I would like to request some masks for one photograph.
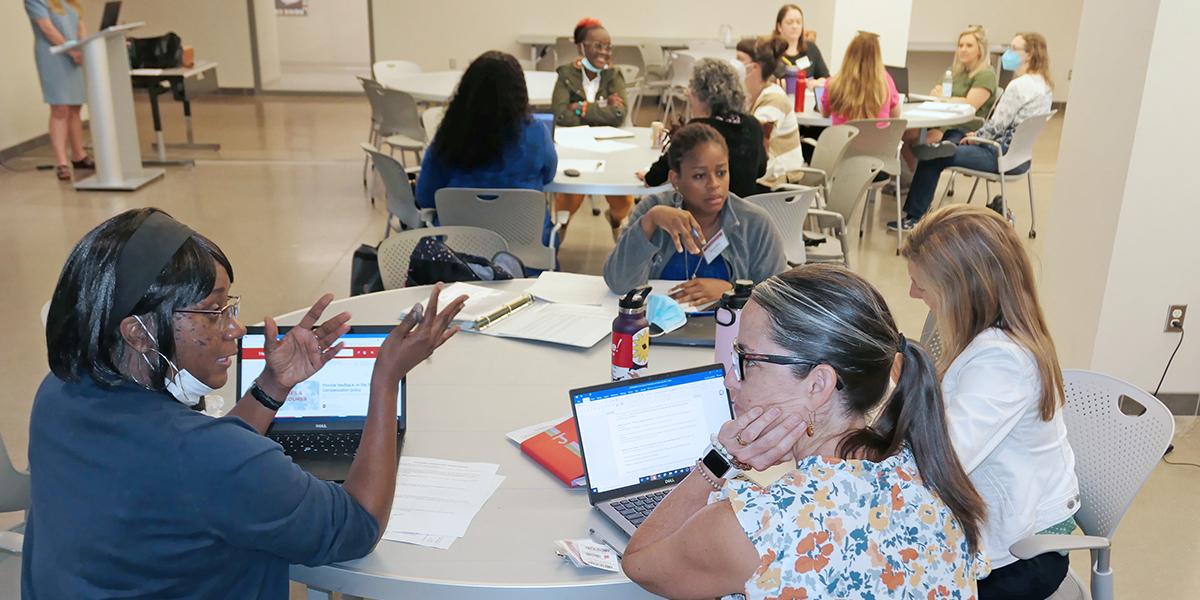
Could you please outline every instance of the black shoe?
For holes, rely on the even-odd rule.
[[[810,236],[810,235],[804,232],[803,237],[804,246],[809,247],[813,247],[818,246],[826,241],[827,237],[823,235]]]
[[[1011,210],[1004,208],[1001,195],[997,195],[987,205],[987,207],[1005,218],[1009,224],[1015,226],[1015,219]]]
[[[954,143],[947,141],[943,141],[935,145],[924,144],[916,145],[913,149],[914,155],[920,160],[930,160],[940,158],[945,158],[954,156],[957,147]]]
[[[886,224],[889,231],[898,231],[901,225],[904,232],[910,231],[914,228],[918,221],[916,219],[906,218],[901,222],[899,227],[896,221],[890,221]]]
[[[88,170],[95,170],[96,166],[94,160],[89,156],[85,155],[83,159],[77,160],[72,160],[72,167],[77,170],[83,169]]]

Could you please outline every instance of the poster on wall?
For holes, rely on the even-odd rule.
[[[276,11],[278,15],[285,16],[307,16],[308,0],[275,0]]]

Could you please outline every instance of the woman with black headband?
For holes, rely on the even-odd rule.
[[[413,310],[382,344],[372,377],[368,412],[359,448],[344,485],[321,481],[300,470],[264,433],[293,386],[316,374],[342,347],[334,342],[349,330],[350,314],[342,313],[316,325],[333,296],[327,294],[280,340],[274,320],[266,319],[266,369],[227,416],[214,419],[198,411],[203,395],[223,386],[244,327],[238,322],[238,297],[230,294],[234,270],[218,246],[155,208],[130,210],[110,219],[86,234],[69,255],[51,300],[46,331],[50,371],[37,392],[31,417],[29,455],[33,497],[24,542],[22,589],[23,598],[288,598],[288,564],[316,565],[359,558],[371,551],[387,524],[395,483],[397,387],[401,378],[458,330],[448,326],[466,300],[461,296],[439,311],[436,287],[424,312]]]

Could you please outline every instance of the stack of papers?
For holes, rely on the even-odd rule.
[[[560,540],[556,541],[556,553],[573,564],[576,568],[591,567],[613,572],[620,572],[621,568],[616,551],[606,544],[602,544],[589,539]]]
[[[612,307],[611,317],[615,317],[617,308],[616,297],[609,289],[601,276],[562,272],[546,271],[541,273],[536,281],[526,291],[536,298],[547,302]]]
[[[497,473],[498,465],[490,463],[470,463],[428,458],[401,456],[394,498],[389,520],[383,539],[443,549],[448,549],[455,540],[465,535],[471,521],[505,478]]]
[[[614,128],[594,128],[586,126],[578,127],[556,127],[554,135],[556,144],[562,147],[600,153],[607,153],[621,151],[636,148],[635,144],[614,141],[611,137],[612,133],[606,130],[614,130]]]
[[[469,298],[463,308],[455,318],[455,322],[473,322],[503,306],[520,298],[521,294],[460,282],[456,282],[444,287],[439,297],[439,307],[444,307],[451,301],[461,295],[465,295]],[[424,307],[427,301],[419,303]]]

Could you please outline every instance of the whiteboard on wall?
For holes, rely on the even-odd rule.
[[[833,74],[839,71],[846,47],[859,31],[867,31],[879,34],[884,64],[892,66],[906,66],[913,0],[838,0],[834,5],[832,35],[832,44],[825,58]]]

